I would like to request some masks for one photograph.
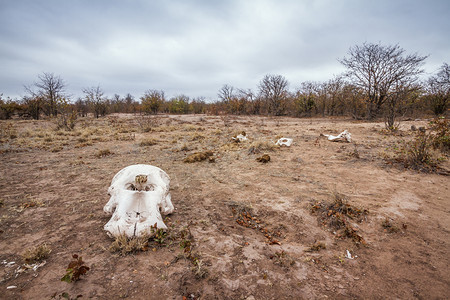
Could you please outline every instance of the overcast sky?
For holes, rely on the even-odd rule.
[[[304,81],[325,81],[345,71],[337,60],[346,56],[349,47],[366,42],[387,45],[399,44],[406,52],[429,56],[424,67],[428,75],[435,72],[445,62],[450,63],[450,1],[419,0],[271,0],[264,1],[238,0],[234,1],[196,0],[162,1],[146,0],[69,0],[0,0],[0,94],[14,98],[26,95],[23,86],[32,84],[42,72],[49,72],[59,76],[67,83],[67,92],[76,97],[82,95],[82,88],[100,85],[107,96],[130,93],[139,99],[147,89],[164,90],[168,98],[181,94],[215,100],[219,89],[225,84],[256,91],[258,83],[265,74],[279,74],[285,76],[292,91]]]

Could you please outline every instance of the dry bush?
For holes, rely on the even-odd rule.
[[[393,151],[393,155],[386,153],[382,154],[383,158],[389,163],[396,162],[401,164],[406,168],[412,169],[425,172],[447,172],[441,170],[439,163],[444,159],[439,152],[448,153],[450,148],[450,123],[445,119],[434,119],[430,124],[430,129],[428,133],[425,129],[416,132],[412,140],[408,142],[402,141],[399,147],[394,146]]]
[[[423,170],[436,167],[437,162],[434,158],[432,151],[432,135],[419,131],[414,139],[406,144],[404,150],[405,157],[403,159],[404,163],[406,167],[410,167],[414,169]]]
[[[333,203],[322,201],[313,203],[310,211],[318,216],[318,220],[321,225],[331,229],[332,230],[337,232],[337,237],[347,238],[351,238],[357,245],[366,243],[363,238],[351,224],[350,220],[358,222],[362,222],[368,214],[368,210],[357,208],[349,204],[345,196],[336,192],[335,191]]]
[[[77,117],[77,113],[76,111],[73,111],[65,113],[60,113],[56,118],[56,130],[65,130],[72,131],[74,128],[76,124]]]
[[[48,247],[45,243],[38,246],[27,249],[22,255],[23,259],[28,263],[40,262],[41,261],[49,257],[51,250],[49,246]]]
[[[149,132],[153,130],[154,128],[158,126],[158,120],[156,117],[147,115],[139,115],[139,117],[135,120],[137,120],[138,126],[141,132]]]
[[[232,201],[232,202],[227,203],[232,212],[233,216],[238,224],[244,227],[251,228],[259,231],[264,235],[266,239],[266,243],[270,245],[276,244],[281,245],[280,241],[274,237],[281,237],[281,232],[268,229],[268,225],[256,215],[251,207],[249,207],[242,203]]]
[[[433,135],[431,143],[434,148],[439,150],[445,153],[450,153],[450,123],[448,119],[442,118],[437,118],[430,122],[430,130],[434,131],[433,132]]]

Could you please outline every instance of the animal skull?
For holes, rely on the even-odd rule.
[[[172,213],[174,209],[169,191],[170,179],[168,175],[158,167],[142,164],[127,166],[119,171],[114,177],[108,190],[110,199],[104,207],[104,211],[112,216],[104,228],[110,236],[115,237],[124,234],[129,237],[138,236],[151,233],[151,228],[155,223],[157,228],[168,229],[162,220],[161,213],[166,214]]]
[[[291,147],[290,146],[292,145],[293,139],[291,138],[280,138],[276,143],[276,145],[283,146]]]
[[[351,143],[351,133],[350,133],[346,130],[345,130],[342,132],[337,136],[330,135],[326,134],[323,134],[328,140],[336,142],[342,141]]]

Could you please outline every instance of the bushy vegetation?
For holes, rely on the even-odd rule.
[[[421,83],[418,78],[424,71],[421,67],[427,57],[416,54],[408,54],[399,45],[387,46],[381,44],[365,43],[350,48],[347,56],[339,61],[348,69],[345,73],[324,82],[316,82],[308,81],[294,84],[299,87],[293,91],[289,89],[290,83],[284,76],[276,74],[268,74],[263,77],[254,91],[247,88],[238,88],[225,84],[219,89],[217,99],[207,103],[203,97],[191,98],[185,95],[180,95],[167,99],[163,90],[149,89],[137,101],[130,93],[123,97],[116,94],[110,98],[106,97],[100,86],[81,89],[85,96],[77,99],[69,99],[65,91],[66,84],[62,78],[51,73],[44,73],[38,76],[38,81],[24,89],[29,94],[20,100],[4,99],[0,98],[0,119],[8,119],[15,115],[22,117],[38,119],[43,115],[56,118],[61,113],[60,106],[61,100],[67,100],[69,106],[65,108],[83,117],[91,113],[97,118],[112,113],[131,113],[154,114],[162,113],[179,114],[196,114],[205,113],[217,115],[229,114],[240,115],[265,115],[302,117],[319,116],[350,116],[356,119],[365,119],[384,118],[388,130],[396,129],[396,120],[401,116],[415,117],[426,114],[443,115],[447,114],[450,91],[450,67],[444,62],[438,72]],[[73,125],[64,121],[57,126],[69,128]]]

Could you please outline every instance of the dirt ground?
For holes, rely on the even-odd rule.
[[[61,299],[77,297],[99,299],[363,299],[448,299],[450,292],[450,239],[449,176],[420,173],[385,162],[383,158],[398,147],[400,140],[412,138],[411,125],[427,127],[427,120],[403,121],[397,135],[383,134],[384,124],[342,119],[310,119],[192,115],[145,117],[129,115],[113,115],[100,119],[79,119],[74,131],[55,131],[53,122],[24,120],[1,121],[0,174],[0,299]],[[164,220],[170,229],[162,242],[151,240],[144,251],[123,255],[109,251],[112,242],[103,229],[110,217],[102,211],[109,198],[107,191],[112,178],[123,167],[137,163],[150,164],[162,168],[170,176],[172,201],[176,210]],[[365,213],[363,218],[348,218],[347,222],[358,240],[337,231],[326,219],[332,212],[317,213],[313,208],[332,201],[343,196],[349,205]],[[61,282],[73,254],[79,255],[90,269],[74,283]],[[27,263],[22,256],[26,250],[46,243],[52,251],[41,263]],[[320,133],[337,134],[346,129],[352,134],[353,143],[335,143],[320,137]],[[192,163],[182,162],[189,154],[207,150],[214,151],[215,162],[204,161]],[[272,142],[281,137],[290,137],[295,141],[291,147],[274,147]],[[231,137],[246,131],[248,141],[233,144]],[[268,164],[255,161],[263,153],[271,156]],[[448,161],[443,164],[449,169]]]

